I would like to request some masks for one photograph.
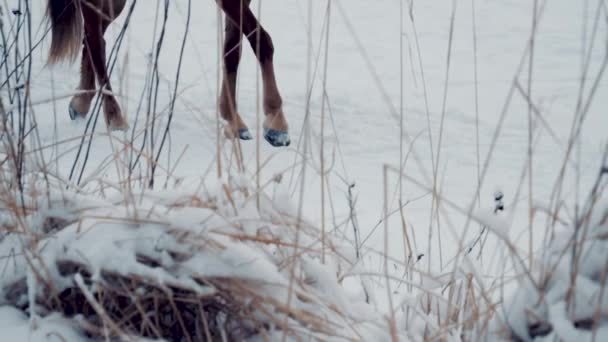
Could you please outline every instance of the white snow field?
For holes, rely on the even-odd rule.
[[[288,148],[273,148],[264,141],[261,130],[261,80],[254,54],[245,42],[238,81],[238,108],[255,139],[237,144],[222,137],[216,109],[221,66],[221,18],[214,0],[169,0],[166,26],[163,22],[165,0],[137,0],[130,18],[128,6],[105,34],[109,53],[125,29],[111,77],[130,128],[124,132],[108,132],[101,114],[92,134],[88,119],[71,121],[66,108],[78,82],[80,66],[67,63],[51,66],[45,64],[50,42],[43,16],[47,0],[31,0],[32,42],[42,41],[31,54],[29,127],[35,132],[26,139],[27,201],[33,209],[61,202],[65,208],[21,215],[12,168],[3,163],[2,227],[26,227],[42,223],[46,214],[69,218],[64,230],[23,235],[7,228],[1,234],[0,318],[12,340],[73,340],[93,338],[78,319],[30,308],[42,289],[29,258],[39,254],[47,262],[88,260],[91,280],[51,273],[59,288],[95,281],[104,269],[151,278],[155,268],[159,283],[182,280],[191,291],[199,290],[188,270],[217,276],[270,281],[257,289],[259,297],[276,299],[267,308],[298,307],[329,321],[334,335],[297,315],[264,315],[266,334],[248,334],[250,340],[282,340],[286,335],[270,317],[292,327],[288,339],[415,340],[608,340],[606,225],[608,205],[605,199],[608,159],[608,85],[605,74],[608,58],[608,3],[604,0],[254,0],[251,5],[272,37],[275,47],[274,64],[293,143]],[[201,247],[192,241],[182,242],[174,229],[200,233],[216,228],[222,236],[210,238],[226,247],[224,260],[205,249],[192,251],[190,261],[143,267],[128,248],[156,249],[154,244],[118,241],[166,235],[168,249]],[[18,17],[10,11],[23,5],[24,0],[6,0],[1,6],[4,31],[13,38]],[[179,198],[190,196],[218,203],[216,209],[175,209]],[[156,157],[168,119],[171,126],[154,175],[154,190],[149,190],[152,160]],[[139,233],[128,230],[134,219],[159,221]],[[3,111],[21,110],[9,97],[10,89],[2,86]],[[26,278],[20,300],[10,298],[9,285]],[[274,246],[242,238],[251,235],[286,243]],[[11,159],[7,134],[2,136],[2,160]],[[124,220],[123,226],[105,231],[109,218]],[[3,83],[16,61],[12,57],[0,74]],[[495,211],[497,192],[503,193],[504,211]],[[290,301],[294,278],[300,298]],[[103,321],[104,332],[116,334],[110,323]],[[156,47],[163,29],[164,39],[158,57]],[[153,91],[156,59],[158,90]],[[233,226],[212,225],[222,218]]]

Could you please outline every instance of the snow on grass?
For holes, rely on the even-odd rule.
[[[7,341],[47,341],[51,342],[70,341],[86,341],[88,340],[77,327],[74,321],[67,319],[60,314],[54,313],[30,323],[26,314],[15,308],[10,306],[0,306],[0,328],[2,332],[2,338]]]
[[[362,297],[348,296],[339,281],[340,269],[356,262],[338,253],[343,242],[332,238],[326,242],[333,247],[326,253],[329,263],[320,264],[318,229],[286,212],[278,212],[269,198],[264,199],[259,211],[252,208],[251,189],[240,186],[235,191],[226,186],[217,186],[217,192],[184,193],[180,188],[172,192],[149,191],[121,198],[116,194],[106,199],[92,198],[66,190],[59,192],[47,202],[41,198],[31,199],[42,208],[23,218],[16,212],[12,221],[6,217],[4,225],[10,228],[0,242],[0,249],[7,259],[4,264],[7,270],[0,279],[0,304],[22,316],[29,312],[31,323],[26,320],[19,326],[31,327],[33,336],[39,336],[51,322],[57,321],[59,334],[69,339],[72,334],[84,334],[92,338],[134,336],[175,340],[188,336],[196,340],[205,337],[226,335],[233,339],[255,339],[268,334],[285,334],[293,338],[308,336],[324,339],[361,338],[369,340],[385,340],[390,338],[389,322]],[[164,305],[176,305],[169,313],[153,305],[153,296]],[[298,229],[302,238],[298,253],[294,255],[294,240]],[[401,329],[392,333],[406,338],[407,332]],[[29,223],[19,227],[21,218]],[[157,323],[154,319],[172,321]],[[126,205],[130,198],[138,198]]]
[[[185,1],[169,1],[165,41],[158,57],[158,92],[152,74],[163,16],[162,2],[138,1],[128,26],[124,12],[105,34],[110,48],[124,27],[126,34],[111,79],[131,129],[127,132],[107,132],[100,119],[93,134],[86,120],[69,121],[66,109],[72,90],[78,83],[77,65],[47,66],[48,38],[42,21],[46,0],[10,0],[0,5],[4,36],[0,94],[2,121],[0,156],[0,295],[13,323],[20,333],[51,340],[56,337],[40,333],[58,321],[57,329],[71,341],[70,331],[96,339],[137,334],[157,338],[183,332],[216,337],[237,336],[255,340],[283,340],[283,336],[326,339],[383,340],[469,340],[515,336],[525,340],[548,333],[545,338],[586,339],[605,330],[602,324],[588,322],[605,288],[595,280],[606,257],[603,228],[593,228],[579,207],[594,180],[606,142],[606,81],[601,77],[607,31],[604,0],[538,2],[538,17],[533,13],[536,0],[450,2],[377,0],[305,1],[264,0],[252,2],[274,40],[276,73],[294,145],[279,150],[251,141],[236,145],[216,135],[218,80],[223,66],[218,61],[218,35],[222,29],[214,1],[192,1],[192,20],[176,94],[174,78],[185,21]],[[244,48],[238,83],[239,111],[255,136],[262,117],[257,64],[249,48]],[[169,137],[157,165],[150,158],[158,153],[158,133],[165,129],[173,95],[176,100]],[[504,213],[488,209],[495,188],[504,190]],[[152,166],[156,167],[155,191],[147,191]],[[387,166],[396,172],[382,178]],[[487,167],[481,185],[478,173]],[[532,17],[539,19],[533,32]]]
[[[608,200],[594,202],[574,226],[558,233],[543,252],[545,257],[537,272],[521,276],[519,287],[513,295],[504,305],[505,318],[514,338],[524,340],[531,340],[537,337],[541,337],[546,340],[591,340],[602,341],[608,339],[608,285],[606,281],[608,272]]]

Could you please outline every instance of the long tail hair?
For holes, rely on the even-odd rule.
[[[75,60],[79,53],[82,41],[83,33],[83,20],[80,9],[80,0],[48,0],[48,5],[46,14],[51,23],[52,39],[48,62],[52,64],[67,58],[71,61]]]

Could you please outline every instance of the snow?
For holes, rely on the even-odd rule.
[[[420,310],[426,294],[406,286],[413,283],[441,298],[447,285],[466,286],[467,275],[474,274],[476,290],[492,288],[505,277],[507,323],[521,337],[526,336],[529,316],[522,314],[524,308],[553,323],[554,331],[544,339],[586,340],[589,334],[566,324],[579,317],[588,317],[602,290],[597,281],[608,255],[606,224],[590,224],[587,232],[578,237],[584,245],[578,262],[573,317],[566,314],[563,298],[569,287],[571,255],[561,253],[572,245],[572,230],[601,165],[601,155],[608,141],[608,99],[605,79],[599,81],[571,156],[564,161],[580,97],[585,102],[603,62],[608,25],[604,19],[607,7],[599,0],[543,2],[534,43],[531,100],[541,116],[533,116],[533,156],[528,173],[528,101],[516,89],[510,103],[506,99],[515,80],[527,92],[529,78],[527,48],[531,31],[533,2],[528,0],[405,1],[385,0],[332,0],[324,134],[320,131],[323,96],[324,23],[327,1],[254,0],[253,5],[274,41],[277,79],[290,127],[292,145],[278,150],[261,141],[258,150],[255,141],[242,143],[244,172],[237,167],[231,143],[221,139],[222,176],[217,175],[216,123],[218,20],[214,1],[192,1],[193,17],[167,150],[161,155],[154,192],[145,190],[149,174],[147,156],[154,155],[149,142],[127,188],[127,167],[143,142],[143,124],[151,58],[160,23],[157,1],[138,1],[111,79],[136,138],[131,142],[131,132],[109,132],[99,123],[81,183],[76,185],[83,160],[75,157],[86,122],[69,120],[66,108],[78,80],[77,65],[46,66],[48,36],[34,52],[30,90],[39,137],[27,147],[46,162],[28,159],[29,170],[47,169],[55,185],[48,201],[32,196],[26,200],[40,211],[18,225],[43,236],[37,248],[46,261],[66,258],[87,263],[95,279],[105,267],[124,274],[133,272],[162,281],[194,286],[188,279],[191,274],[241,277],[284,286],[289,279],[276,263],[284,257],[280,248],[239,243],[229,236],[274,237],[289,245],[297,240],[293,230],[281,228],[301,224],[299,247],[319,246],[321,222],[335,244],[330,248],[343,259],[322,262],[305,256],[299,266],[323,301],[330,298],[346,311],[368,311],[388,317],[398,302],[420,313],[414,318],[396,310],[412,341],[420,338],[446,311],[431,313]],[[165,125],[185,23],[186,1],[171,1],[167,33],[159,63],[158,128]],[[243,53],[238,86],[239,111],[255,138],[263,134],[257,122],[257,67],[249,47]],[[12,284],[27,272],[28,291],[41,290],[22,255],[23,237],[3,232],[0,245],[2,284]],[[210,236],[223,247],[194,255],[174,275],[137,263],[136,254],[147,256],[169,269],[174,262],[169,252],[191,253],[166,227],[189,235]],[[18,334],[25,334],[34,322],[42,329],[62,320],[54,315],[28,318],[6,311]],[[356,263],[348,194],[351,184],[363,256]],[[45,0],[32,0],[35,42],[45,33],[42,17]],[[544,294],[520,274],[529,267],[538,283],[550,268],[554,272]],[[64,218],[69,225],[56,232],[42,232],[45,217]],[[321,201],[320,139],[325,139],[326,191]],[[392,289],[403,282],[390,307],[384,280],[385,256]],[[108,46],[114,42],[127,16],[124,12],[107,33]],[[493,213],[495,189],[504,192],[505,213]],[[389,338],[381,328],[371,323],[364,340]],[[389,172],[384,194],[383,166],[398,168],[403,158],[403,178]],[[249,194],[230,198],[222,188],[226,186],[250,189]],[[436,214],[431,193],[435,176],[442,200]],[[446,71],[452,7],[454,20],[450,69]],[[0,213],[0,227],[14,225],[14,218],[3,207]],[[488,165],[477,203],[477,173]],[[310,95],[306,84],[309,58],[314,72]],[[218,203],[217,208],[183,205],[194,201]],[[50,267],[59,287],[72,284]],[[477,44],[476,64],[473,47],[473,3]],[[403,4],[403,29],[400,33],[399,5]],[[581,76],[586,65],[589,69],[581,92]],[[32,291],[16,303],[32,302]],[[555,224],[550,209],[561,207]],[[603,326],[597,330],[597,341],[608,330]],[[308,165],[300,165],[306,145]],[[76,177],[68,181],[72,165],[76,165]],[[462,253],[481,237],[467,257]],[[535,205],[534,217],[530,219],[528,203]],[[602,221],[596,209],[590,222]],[[0,286],[0,297],[5,298],[9,289]],[[57,323],[64,334],[76,332]],[[399,115],[402,110],[404,123],[401,137]],[[476,140],[476,121],[479,125],[479,144]],[[483,225],[491,233],[480,236]],[[384,218],[385,200],[390,217]],[[309,29],[312,51],[308,51]],[[534,176],[529,189],[528,174]]]
[[[535,321],[550,325],[551,330],[541,336],[546,340],[561,339],[569,341],[578,339],[591,340],[594,334],[599,341],[608,338],[604,314],[608,308],[608,299],[604,294],[608,289],[605,277],[607,268],[606,263],[608,259],[606,252],[608,245],[606,239],[588,238],[576,232],[577,228],[567,231],[563,231],[555,237],[555,243],[548,246],[549,253],[539,274],[532,274],[537,284],[532,284],[527,276],[522,276],[519,288],[506,304],[507,321],[514,334],[527,340],[533,338],[529,332],[529,328]],[[607,228],[606,218],[608,214],[608,202],[601,198],[589,210],[588,221],[578,228],[582,230],[585,225],[589,227],[589,235],[593,236]],[[596,315],[600,317],[597,324],[591,328],[577,328],[577,324],[582,326],[595,319]],[[577,247],[576,257],[572,248],[575,243]],[[565,246],[564,241],[570,241]],[[575,274],[573,280],[571,274]]]
[[[295,259],[291,256],[294,225],[287,223],[266,221],[264,207],[253,217],[246,198],[239,195],[239,191],[253,191],[249,185],[246,190],[230,191],[232,202],[225,201],[221,194],[227,194],[223,188],[217,188],[218,193],[190,193],[191,197],[200,200],[187,202],[175,192],[151,192],[144,194],[133,194],[138,200],[137,210],[125,211],[123,201],[114,198],[103,201],[95,200],[98,205],[93,206],[81,196],[69,190],[63,191],[64,200],[52,202],[56,213],[69,212],[73,220],[60,229],[35,239],[24,237],[23,254],[12,255],[14,265],[31,263],[33,267],[14,267],[12,275],[0,277],[0,288],[5,290],[0,298],[0,304],[28,308],[31,329],[42,323],[41,331],[57,327],[63,334],[66,325],[78,332],[78,318],[62,319],[58,313],[49,314],[48,305],[44,304],[49,291],[60,293],[77,288],[82,292],[86,300],[99,315],[105,311],[97,301],[114,276],[119,275],[169,290],[174,288],[195,293],[202,298],[212,298],[229,285],[225,283],[219,287],[208,282],[216,279],[219,283],[237,281],[259,297],[248,298],[250,291],[240,295],[250,301],[268,300],[267,311],[279,314],[297,330],[308,329],[299,322],[297,317],[291,317],[274,308],[275,303],[284,303],[291,290],[295,292],[292,302],[294,313],[301,313],[330,325],[336,336],[368,336],[373,339],[386,340],[386,323],[375,309],[365,302],[365,298],[348,298],[338,278],[338,264],[354,262],[334,253],[327,252],[328,264],[321,264],[318,251],[320,242],[302,238],[307,247]],[[258,234],[259,228],[251,236],[238,224],[242,207],[248,215],[249,226],[265,227],[264,235]],[[15,245],[14,234],[10,234],[0,241],[0,250],[7,250]],[[311,327],[313,335],[326,339],[335,336]],[[255,311],[251,314],[265,321],[267,313]],[[103,320],[106,333],[117,330]],[[328,238],[329,242],[339,250],[342,243]],[[34,212],[39,221],[46,221],[41,213]],[[26,320],[25,327],[14,334],[28,332]],[[142,288],[135,292],[145,294],[146,289]],[[27,297],[25,304],[18,295]],[[207,208],[196,208],[204,202]],[[256,243],[266,238],[269,243]],[[23,315],[21,311],[5,306]],[[315,228],[301,227],[307,231]],[[52,284],[51,290],[44,284]],[[405,336],[404,332],[396,333]]]
[[[46,317],[38,319],[31,325],[24,313],[15,308],[8,306],[0,306],[0,328],[2,332],[3,339],[11,341],[51,342],[68,341],[89,341],[86,337],[78,331],[72,322],[56,314],[52,314]]]

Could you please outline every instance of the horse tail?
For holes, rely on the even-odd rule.
[[[50,20],[51,24],[52,38],[48,62],[52,64],[67,58],[73,62],[79,54],[82,41],[83,31],[83,19],[80,10],[80,0],[48,0],[48,5],[46,15]]]

